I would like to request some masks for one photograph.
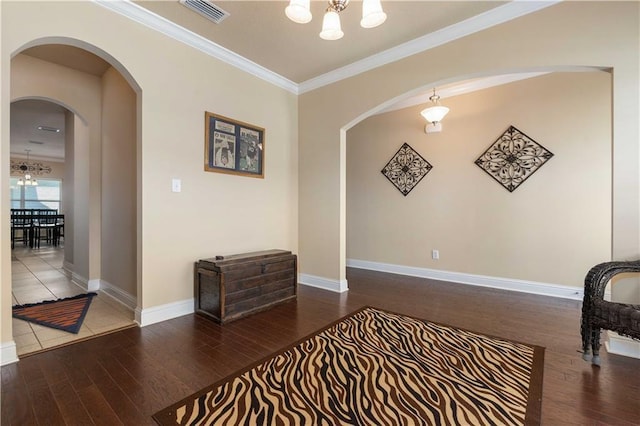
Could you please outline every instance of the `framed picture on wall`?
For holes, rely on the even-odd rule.
[[[205,171],[234,174],[264,179],[265,129],[246,123],[208,112],[205,112]]]

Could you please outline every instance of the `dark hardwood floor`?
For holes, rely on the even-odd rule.
[[[24,358],[15,364],[2,367],[1,425],[138,425],[153,424],[152,414],[251,363],[258,360],[364,305],[369,305],[483,333],[546,347],[541,424],[550,425],[640,425],[640,360],[602,353],[602,367],[596,368],[581,360],[579,330],[580,302],[455,284],[354,269],[348,272],[349,292],[342,295],[300,285],[298,300],[223,326],[193,314],[142,328],[133,328]]]

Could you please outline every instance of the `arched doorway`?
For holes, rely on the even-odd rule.
[[[544,263],[547,259],[526,254],[526,249],[518,245],[518,238],[524,238],[534,247],[549,244],[558,250],[580,239],[579,225],[550,231],[555,223],[549,216],[563,223],[573,221],[566,218],[583,216],[595,192],[598,199],[611,200],[611,170],[612,121],[600,118],[611,116],[612,77],[610,72],[596,67],[564,67],[552,69],[523,70],[521,75],[533,78],[515,83],[511,76],[505,76],[505,85],[489,89],[481,83],[474,83],[483,91],[449,101],[456,107],[444,121],[442,134],[426,135],[420,111],[428,102],[428,96],[421,102],[407,104],[405,100],[416,95],[415,90],[379,106],[343,127],[341,143],[345,145],[345,176],[358,181],[360,185],[345,185],[344,243],[345,267],[350,266],[459,282],[562,296],[576,294],[571,285],[580,281],[584,263],[589,264],[591,258],[608,258],[612,236],[610,203],[603,203],[600,209],[591,209],[588,221],[592,227],[590,245],[584,244],[579,255],[574,248],[573,264],[564,264],[563,274],[530,267],[533,262]],[[555,167],[544,170],[528,183],[535,190],[519,199],[495,190],[493,180],[486,181],[474,161],[510,124],[523,126],[544,144],[553,142],[557,154]],[[414,193],[404,198],[381,175],[380,170],[400,147],[404,141],[433,162],[435,173],[429,173]],[[567,110],[584,112],[565,118],[556,110],[553,122],[546,119],[549,110],[561,105]],[[585,171],[583,162],[570,154],[582,150],[594,169]],[[432,250],[451,253],[447,259],[432,258]],[[531,232],[527,234],[520,228],[523,222],[529,223]],[[352,132],[368,119],[367,130]],[[440,89],[455,82],[450,80],[434,85]],[[389,110],[385,118],[372,118],[374,114]],[[460,86],[469,86],[471,80],[465,75]],[[362,142],[355,147],[349,145],[356,136]],[[560,187],[569,185],[571,190],[561,195]],[[549,204],[562,210],[551,214]],[[490,264],[495,257],[509,260]],[[396,110],[391,106],[399,102],[403,109]],[[516,257],[516,253],[527,259],[526,264]],[[580,84],[582,89],[562,89]],[[517,279],[528,281],[526,289]],[[371,191],[368,197],[362,196],[364,190]],[[561,141],[554,140],[563,134]]]
[[[140,304],[137,230],[138,216],[136,201],[139,190],[136,177],[139,159],[137,155],[139,117],[137,111],[140,88],[121,64],[105,52],[77,40],[56,38],[31,42],[12,57],[12,101],[16,105],[28,99],[45,99],[66,107],[63,133],[66,139],[64,166],[65,183],[63,197],[68,218],[65,233],[65,252],[61,267],[86,291],[98,291],[110,302],[113,298],[131,312],[129,324],[133,322],[133,311]],[[96,334],[107,330],[94,321],[92,331]]]

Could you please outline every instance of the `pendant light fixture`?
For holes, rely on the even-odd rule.
[[[440,96],[436,95],[435,87],[433,90],[433,95],[429,98],[433,104],[433,105],[421,111],[421,115],[430,123],[435,126],[448,114],[449,108],[445,106],[440,105],[439,100]]]
[[[23,177],[19,178],[17,185],[22,186],[37,186],[38,184],[37,180],[30,175],[29,171],[31,167],[29,160],[29,156],[30,150],[27,149],[27,161],[19,166],[19,168],[23,173]]]
[[[349,0],[329,0],[328,5],[323,20],[322,30],[319,35],[323,40],[338,40],[344,36],[341,26],[339,13],[345,9],[349,3]],[[362,18],[360,23],[363,28],[373,28],[378,26],[385,22],[387,16],[382,9],[381,0],[363,0]],[[290,0],[289,6],[286,7],[285,12],[286,16],[294,22],[299,23],[307,23],[311,21],[312,17],[310,10],[310,0]]]
[[[291,0],[289,6],[285,10],[286,16],[294,22],[303,24],[311,21],[312,17],[310,10],[310,0]]]
[[[338,14],[339,11],[328,7],[323,19],[323,23],[322,30],[319,35],[322,39],[331,41],[341,39],[344,35],[341,26],[340,18]]]
[[[385,22],[387,16],[382,9],[381,2],[380,0],[364,0],[363,5],[362,18],[360,24],[363,28],[373,28],[378,26]]]

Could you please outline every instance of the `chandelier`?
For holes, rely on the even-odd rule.
[[[433,105],[421,111],[421,115],[429,122],[425,128],[426,133],[430,133],[433,131],[438,131],[441,129],[440,124],[441,120],[448,114],[449,108],[445,106],[440,105],[439,100],[440,96],[436,95],[435,87],[433,90],[433,95],[429,97]],[[431,126],[430,128],[429,123]]]
[[[19,165],[19,170],[23,173],[23,177],[19,178],[17,185],[22,186],[37,186],[38,184],[37,180],[31,176],[30,172],[33,168],[29,161],[29,156],[30,150],[27,149],[27,161]]]
[[[323,40],[337,40],[343,37],[344,34],[341,28],[339,13],[348,6],[350,0],[329,0],[323,21],[322,29],[319,35]],[[359,24],[364,28],[373,28],[382,24],[386,19],[387,15],[383,12],[380,0],[363,0],[362,18]],[[311,21],[312,17],[310,10],[310,0],[290,0],[290,4],[285,8],[285,13],[288,18],[297,23],[307,23]]]

